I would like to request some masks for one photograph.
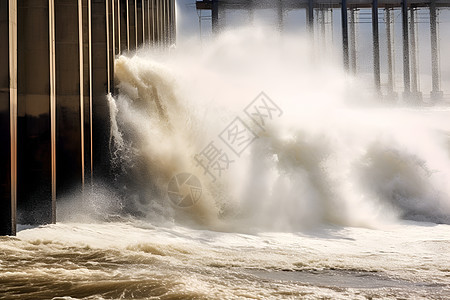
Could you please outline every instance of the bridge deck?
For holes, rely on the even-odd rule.
[[[279,7],[281,5],[285,9],[298,9],[307,8],[310,2],[309,0],[282,0],[278,1],[268,0],[218,0],[221,9],[248,9],[252,8],[263,9],[270,9]],[[337,8],[341,7],[342,0],[316,0],[311,1],[314,8],[323,8],[327,7],[332,8]],[[373,0],[347,0],[347,8],[368,8],[372,7]],[[401,8],[402,4],[402,0],[377,0],[379,8],[391,7],[396,8],[396,7]],[[407,4],[410,7],[428,7],[434,2],[431,0],[409,0]],[[212,0],[203,0],[201,1],[196,1],[197,9],[206,10],[212,10]],[[450,0],[434,0],[436,8],[450,8]]]

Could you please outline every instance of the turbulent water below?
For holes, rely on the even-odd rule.
[[[150,298],[173,299],[279,299],[283,298],[300,299],[407,299],[445,299],[450,297],[450,226],[425,223],[403,223],[376,230],[371,229],[322,226],[310,232],[294,233],[268,233],[248,234],[215,232],[206,230],[195,230],[177,226],[154,226],[136,221],[115,223],[97,223],[91,224],[63,223],[21,230],[16,237],[2,237],[0,241],[0,299],[135,299]]]

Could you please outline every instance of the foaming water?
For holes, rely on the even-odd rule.
[[[310,228],[324,223],[351,226],[379,226],[405,219],[443,223],[450,223],[450,190],[447,183],[450,178],[449,139],[449,108],[409,108],[403,105],[394,106],[383,100],[370,98],[363,82],[346,75],[331,57],[315,61],[307,39],[286,35],[282,37],[253,28],[223,34],[205,48],[188,47],[163,55],[143,50],[130,56],[120,56],[116,62],[116,77],[120,93],[111,103],[116,161],[120,164],[122,151],[134,152],[133,160],[138,166],[125,169],[126,176],[138,195],[130,206],[144,215],[155,215],[186,224],[205,226],[210,229],[232,231],[263,230],[288,231]],[[241,118],[259,137],[239,156],[228,153],[234,162],[214,181],[194,159],[211,141],[226,149],[217,136],[237,117]],[[192,208],[180,209],[172,205],[167,196],[168,181],[175,175],[184,171],[199,177],[203,187],[201,200]],[[264,131],[245,117],[244,109],[262,90],[284,111],[279,118],[268,119]]]
[[[450,296],[449,277],[450,267],[448,225],[437,225],[413,223],[398,225],[388,230],[375,230],[360,228],[319,227],[314,232],[296,233],[261,233],[253,235],[196,230],[178,226],[160,227],[136,221],[131,222],[87,224],[77,223],[63,223],[19,231],[17,238],[6,237],[0,238],[0,264],[2,268],[0,275],[0,295],[7,299],[77,299],[147,299],[151,298],[190,299],[234,299],[238,298],[265,299],[310,299],[325,298],[340,299],[395,298],[440,299]]]

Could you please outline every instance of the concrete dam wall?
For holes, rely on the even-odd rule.
[[[56,222],[55,206],[57,197],[74,190],[81,190],[93,180],[108,177],[109,169],[109,113],[106,97],[107,93],[114,93],[114,57],[145,44],[154,47],[167,47],[175,42],[175,0],[0,0],[0,119],[1,125],[0,158],[0,235],[15,235],[16,223],[29,224],[44,224]]]

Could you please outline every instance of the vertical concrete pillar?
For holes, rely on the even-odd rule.
[[[322,53],[328,53],[326,52],[330,50],[327,46],[327,41],[328,43],[327,36],[328,38],[327,29],[327,25],[328,9],[323,7],[320,8],[316,10],[316,15],[318,28],[320,31],[320,36],[319,40],[320,44],[319,46],[322,51]]]
[[[142,0],[141,0],[142,12],[142,43],[145,44],[146,44],[146,31],[147,26],[146,19],[147,21],[146,15],[147,17],[146,11],[147,13],[146,5],[146,1]]]
[[[151,10],[151,1],[153,0],[146,0],[147,6],[147,44],[149,44],[150,46],[152,39],[152,34],[151,17],[152,19]]]
[[[175,44],[177,39],[176,24],[176,1],[174,0],[170,0],[170,1],[172,4],[171,8],[172,6],[171,21],[170,28],[172,32],[171,36],[172,40],[172,43]]]
[[[163,0],[162,3],[162,11],[163,17],[162,22],[163,28],[162,26],[163,32],[163,42],[164,40],[163,46],[166,47],[168,46],[169,40],[169,32],[168,28],[169,18],[168,4],[168,0]]]
[[[402,21],[403,43],[403,60],[404,94],[404,99],[409,98],[411,90],[410,79],[410,74],[409,41],[408,18],[408,4],[407,0],[402,0]]]
[[[52,210],[52,223],[56,223],[56,192],[57,181],[56,155],[57,150],[56,143],[57,136],[56,131],[56,46],[55,39],[56,41],[55,24],[55,5],[54,0],[49,0],[49,63],[50,75],[49,82],[50,104],[50,112],[51,152],[51,188]]]
[[[149,0],[149,10],[150,10],[149,14],[150,22],[149,20],[150,26],[150,33],[149,31],[150,37],[150,45],[153,46],[155,45],[156,35],[155,16],[155,4],[156,6],[155,0]]]
[[[219,25],[219,4],[218,0],[212,0],[212,8],[211,12],[212,16],[212,28],[213,34],[218,34],[220,30]]]
[[[84,52],[85,39],[84,38],[86,35],[86,27],[84,26],[87,12],[83,10],[83,4],[87,5],[87,0],[78,0],[78,40],[79,70],[79,83],[80,87],[79,90],[79,102],[80,124],[80,140],[81,180],[81,188],[84,189],[85,179],[86,174],[85,173],[86,168],[85,161],[86,163],[85,148],[85,104],[86,100],[85,98],[88,91],[86,88],[85,83],[88,79],[85,73],[85,59],[86,55]]]
[[[283,32],[284,20],[284,13],[282,0],[278,0],[277,7],[278,26],[278,30],[280,33]]]
[[[329,33],[331,37],[331,44],[334,44],[334,29],[333,31],[334,25],[334,12],[332,6],[329,10],[329,20],[330,24]]]
[[[166,47],[168,43],[168,32],[167,28],[168,20],[167,0],[162,0],[161,11],[162,9],[162,20],[161,18],[162,26],[162,31],[163,43],[163,47]]]
[[[128,47],[129,43],[128,16],[128,0],[118,0],[118,9],[119,19],[118,23],[119,29],[118,29],[120,36],[119,42],[120,46],[120,53],[122,53],[126,51],[129,51]]]
[[[249,24],[253,25],[254,21],[254,5],[253,0],[250,0],[248,1],[247,10]]]
[[[115,34],[115,44],[116,42],[115,49],[115,54],[116,56],[121,54],[121,24],[121,9],[120,0],[114,0],[115,7],[114,8],[114,14]]]
[[[93,139],[93,170],[94,178],[108,178],[110,165],[108,144],[110,123],[109,122],[109,109],[106,98],[106,94],[111,93],[114,87],[113,82],[113,63],[112,42],[109,37],[113,34],[109,25],[112,20],[112,17],[110,9],[111,5],[111,0],[98,0],[92,3],[92,84],[92,117],[93,129],[92,133]]]
[[[157,43],[158,47],[162,46],[162,40],[163,42],[162,33],[162,1],[164,0],[156,0],[156,16],[155,21],[157,28]]]
[[[2,131],[0,138],[0,226],[0,235],[16,235],[16,211],[17,171],[16,166],[17,120],[17,34],[17,4],[15,0],[0,1],[0,39],[3,41],[0,44],[0,124]]]
[[[358,10],[355,8],[351,8],[350,11],[350,69],[353,75],[357,73],[357,62],[356,41],[356,32],[357,12]]]
[[[113,0],[106,0],[106,28],[107,46],[108,74],[108,78],[107,93],[113,93],[114,89],[114,63],[115,59],[114,52],[114,45],[112,37],[114,36],[113,26],[110,25],[113,24],[113,11],[111,10],[112,4],[111,4]]]
[[[88,25],[83,27],[83,43],[84,51],[83,55],[84,59],[84,83],[85,81],[84,90],[84,132],[85,156],[86,154],[85,165],[85,172],[87,175],[89,184],[93,185],[93,168],[94,170],[93,161],[93,116],[92,109],[93,111],[92,102],[92,59],[92,1],[87,0],[82,4],[88,7],[83,11],[83,23]]]
[[[149,0],[150,2],[150,11],[151,35],[151,44],[152,46],[156,46],[157,32],[157,25],[155,20],[156,16],[156,12],[157,0]]]
[[[162,19],[161,12],[161,0],[155,0],[155,18],[156,34],[155,43],[156,41],[156,46],[160,47],[162,44],[161,45],[162,40],[161,31],[161,17]]]
[[[18,222],[24,224],[47,224],[55,221],[56,178],[56,148],[55,95],[55,83],[54,50],[52,37],[53,23],[53,1],[45,0],[17,0],[17,144],[17,167],[20,171],[17,175],[17,194]]]
[[[149,0],[143,0],[143,24],[144,28],[143,35],[144,44],[146,44],[146,46],[149,42]]]
[[[135,1],[137,0],[127,0],[127,11],[128,37],[127,41],[128,43],[128,47],[129,51],[134,50],[136,47],[136,43],[137,43],[136,39],[136,35],[135,16],[135,8],[136,10]]]
[[[347,0],[342,0],[341,5],[341,16],[342,34],[343,58],[344,66],[345,70],[349,71],[349,61],[348,40],[348,26],[347,5]]]
[[[80,96],[80,121],[82,156],[82,187],[86,184],[92,183],[92,173],[91,136],[91,93],[90,95],[91,69],[90,46],[91,36],[90,32],[91,28],[90,10],[91,2],[90,0],[82,0],[79,8],[80,12],[79,17],[79,21],[81,25],[81,30],[79,33],[79,39],[80,65],[80,81],[82,84],[81,90],[84,92]]]
[[[162,1],[164,0],[156,0],[156,18],[155,20],[157,28],[157,45],[161,47],[163,44],[163,28],[162,21],[163,17],[162,10]]]
[[[17,209],[17,135],[18,131],[17,128],[18,102],[17,97],[18,93],[17,78],[17,4],[17,0],[9,0],[8,15],[9,13],[8,24],[8,29],[9,33],[8,38],[9,53],[8,57],[9,61],[8,67],[9,67],[9,110],[10,115],[9,119],[10,123],[9,129],[10,135],[10,170],[11,178],[10,176],[11,212],[11,235],[16,235]],[[55,209],[52,210],[54,216]]]
[[[430,9],[430,21],[431,51],[432,83],[431,100],[438,100],[442,99],[443,95],[443,91],[440,90],[439,62],[439,58],[438,53],[439,53],[437,36],[438,36],[437,20],[436,5],[436,0],[431,0]]]
[[[387,60],[388,76],[387,93],[390,98],[394,97],[394,77],[393,73],[394,73],[393,49],[392,44],[393,44],[392,37],[392,9],[386,6],[385,11],[386,36],[387,44]]]
[[[165,45],[167,48],[170,44],[170,39],[171,41],[170,34],[171,34],[170,27],[170,13],[171,15],[170,8],[170,1],[168,0],[164,0],[164,16],[165,16],[164,20],[165,40]]]
[[[135,12],[136,26],[136,47],[140,47],[143,43],[143,30],[144,26],[143,19],[143,11],[142,0],[136,0],[135,4],[136,4]]]
[[[60,0],[55,2],[55,21],[56,97],[57,101],[56,112],[57,137],[56,144],[57,151],[56,156],[57,178],[57,196],[72,192],[81,188],[84,182],[84,108],[84,67],[83,44],[83,13],[81,0]]]
[[[152,0],[152,36],[153,34],[152,45],[154,46],[158,46],[159,44],[159,28],[157,20],[159,15],[158,13],[159,3],[160,0]]]
[[[161,3],[161,13],[162,17],[161,21],[162,37],[162,46],[165,47],[167,46],[168,42],[168,32],[167,27],[168,21],[167,4],[167,0],[162,0]]]
[[[323,51],[326,51],[326,30],[325,9],[322,7],[317,10],[317,15],[318,23],[320,31],[321,39],[320,37],[321,43],[321,45],[320,46]]]
[[[111,20],[112,34],[111,36],[112,40],[113,53],[114,59],[118,52],[118,47],[117,43],[118,37],[117,24],[118,26],[117,18],[118,20],[117,10],[116,5],[117,7],[117,0],[111,0],[111,7],[110,5],[111,16],[112,22]]]
[[[314,0],[308,0],[307,13],[307,23],[309,32],[312,38],[314,34]]]
[[[11,193],[11,141],[12,137],[10,131],[10,71],[9,58],[10,54],[9,27],[9,1],[0,1],[0,38],[2,42],[0,45],[0,124],[2,131],[0,137],[0,194],[0,235],[11,235],[15,233],[11,230],[16,228],[16,224],[12,222],[12,216],[14,204]]]
[[[374,82],[376,93],[380,95],[381,94],[380,73],[380,58],[379,39],[378,16],[378,0],[372,0],[372,26],[373,48],[373,64]]]
[[[410,7],[410,43],[411,49],[410,47],[411,71],[411,95],[414,101],[421,101],[422,96],[419,90],[418,64],[417,60],[416,27],[416,13],[417,9],[414,7]]]
[[[135,43],[135,49],[138,48],[139,44],[139,39],[138,41],[139,33],[139,28],[138,24],[139,20],[138,15],[138,6],[139,0],[134,0],[134,25]]]

